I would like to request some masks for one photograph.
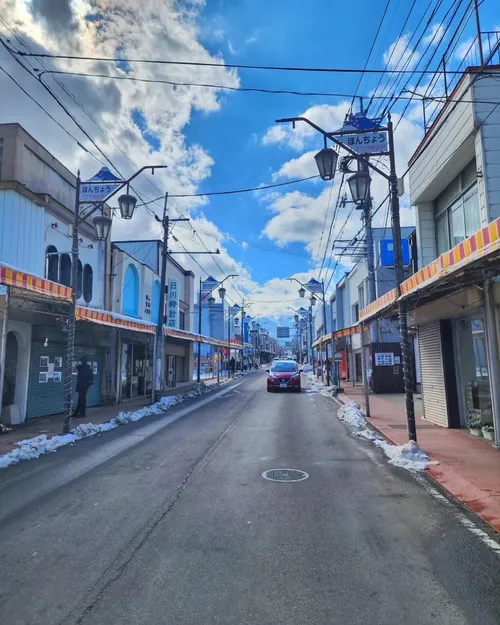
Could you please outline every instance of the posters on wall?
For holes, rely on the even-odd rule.
[[[62,369],[62,356],[55,356],[53,362],[51,362],[49,356],[40,356],[40,364],[39,362],[40,369],[45,369],[39,372],[39,383],[42,384],[47,383],[51,380],[58,383],[62,381],[62,372],[55,369]]]

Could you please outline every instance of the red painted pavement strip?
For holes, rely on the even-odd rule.
[[[417,417],[417,437],[420,445],[432,460],[437,460],[440,464],[430,468],[427,472],[431,477],[496,531],[500,533],[500,451],[487,442],[476,439],[463,432],[435,426]],[[394,428],[393,425],[406,425],[406,415],[403,408],[379,396],[371,395],[370,400],[371,417],[368,421],[376,431],[392,444],[399,445],[405,444],[408,440],[406,428]],[[362,388],[349,387],[348,393],[341,394],[337,397],[343,404],[353,400],[363,405]]]

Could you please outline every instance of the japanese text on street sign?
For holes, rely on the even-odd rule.
[[[201,283],[201,290],[202,294],[205,293],[210,293],[213,289],[217,287],[219,283],[217,280],[210,276],[209,278]]]
[[[168,302],[167,325],[170,328],[178,328],[179,322],[179,303],[178,280],[170,279],[168,285]]]
[[[110,183],[97,183],[89,182],[87,183],[82,183],[80,187],[80,202],[102,202],[114,191],[117,185]]]
[[[340,141],[350,148],[357,152],[367,154],[376,154],[386,152],[388,152],[387,133],[383,131],[379,132],[368,132],[361,134],[346,135],[335,137]]]
[[[305,285],[310,292],[315,293],[321,293],[322,291],[322,283],[314,279],[312,279],[307,283]]]

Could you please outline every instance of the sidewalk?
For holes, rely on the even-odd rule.
[[[13,427],[12,431],[0,436],[0,456],[6,454],[15,449],[17,442],[44,434],[49,438],[62,433],[63,413],[54,415],[33,419],[24,424]],[[87,409],[85,418],[73,418],[70,427],[91,423],[97,425],[106,423],[122,412],[131,412],[152,404],[151,397],[142,396],[117,404],[92,407]],[[183,386],[164,390],[161,396],[169,396],[187,393],[193,388],[194,383]],[[217,383],[217,378],[202,381],[207,386],[211,386]],[[225,381],[221,377],[221,382]]]
[[[500,451],[487,442],[479,440],[462,430],[451,430],[433,424],[421,419],[421,405],[416,401],[416,419],[418,443],[431,459],[440,462],[426,472],[443,487],[487,523],[496,531],[500,532]],[[404,401],[404,395],[370,395],[370,406],[371,418],[367,420],[388,441],[396,445],[401,445],[408,442]],[[344,392],[337,397],[343,404],[353,400],[363,407],[362,388],[344,385]]]

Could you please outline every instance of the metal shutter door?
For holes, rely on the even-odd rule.
[[[42,342],[32,342],[27,409],[27,419],[61,413],[64,409],[64,368],[66,360],[66,344],[50,342],[46,348]],[[75,346],[75,362],[84,354],[93,368],[93,362],[97,362],[97,372],[94,376],[94,385],[90,387],[87,396],[87,407],[97,406],[100,402],[101,377],[103,365],[103,350],[99,348],[92,348]],[[48,369],[40,367],[40,356],[47,356],[52,364],[56,356],[62,357],[63,367],[54,370],[62,372],[62,381],[57,383],[50,379],[47,383],[39,383],[39,373]],[[76,376],[73,376],[73,409],[77,401],[77,395],[75,391],[76,381]]]
[[[420,358],[421,374],[422,395],[425,419],[441,426],[448,427],[448,417],[442,353],[440,321],[418,327],[418,337]]]

